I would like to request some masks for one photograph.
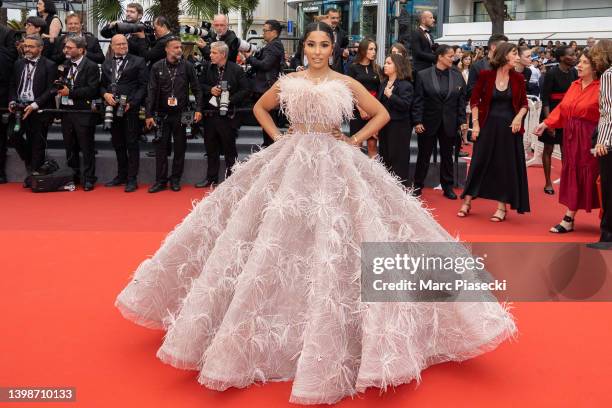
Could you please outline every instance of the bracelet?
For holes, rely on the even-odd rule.
[[[358,145],[359,143],[356,137],[357,136],[352,136],[351,138],[354,142],[355,145]]]

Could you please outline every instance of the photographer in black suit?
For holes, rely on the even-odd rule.
[[[64,53],[69,59],[59,68],[64,70],[61,80],[64,86],[57,92],[61,97],[60,108],[70,110],[91,110],[91,101],[99,96],[100,72],[97,64],[85,57],[87,43],[84,37],[71,37],[65,42]],[[96,116],[91,113],[81,112],[83,113],[65,113],[62,117],[62,129],[68,164],[75,172],[75,184],[80,181],[80,168],[79,149],[83,156],[83,187],[85,191],[93,190],[96,179],[95,172],[95,156],[94,137],[96,121]]]
[[[263,35],[266,45],[258,50],[254,54],[250,53],[245,53],[247,65],[251,66],[248,76],[252,77],[254,74],[254,81],[252,81],[252,99],[256,101],[275,83],[281,73],[282,63],[284,59],[284,47],[282,43],[278,38],[281,32],[282,28],[281,24],[276,20],[268,20],[264,23],[263,30]],[[263,130],[263,146],[269,146],[273,142],[270,136]],[[278,119],[277,114],[275,119]]]
[[[212,42],[222,41],[228,46],[228,54],[227,59],[232,62],[236,62],[241,46],[241,40],[234,31],[229,30],[229,19],[227,15],[222,14],[218,14],[214,16],[212,24],[213,31],[210,36],[209,41]],[[211,61],[211,44],[209,43],[204,46],[199,48],[203,56],[207,61]]]
[[[0,107],[4,108],[8,108],[8,89],[9,79],[12,74],[13,66],[18,54],[15,44],[15,32],[4,25],[0,25]],[[0,185],[7,182],[5,171],[7,147],[7,125],[0,121]]]
[[[22,116],[21,131],[13,134],[12,141],[15,148],[20,157],[24,161],[28,174],[23,187],[31,187],[30,176],[32,171],[36,171],[43,165],[45,158],[46,140],[47,130],[51,120],[51,115],[47,113],[40,113],[39,109],[52,108],[55,92],[54,82],[57,76],[57,67],[52,61],[42,56],[44,44],[42,38],[36,34],[25,37],[22,47],[25,56],[16,62],[9,86],[9,110],[14,113],[18,111]],[[25,132],[25,139],[22,137]]]
[[[74,37],[83,37],[86,41],[86,57],[97,64],[100,64],[104,62],[105,58],[98,39],[90,33],[81,31],[83,27],[80,15],[75,13],[76,14],[69,14],[65,19],[68,33],[61,36],[55,42],[55,53],[51,59],[55,61],[56,64],[61,64],[65,62],[64,47],[67,39]]]
[[[417,73],[422,70],[433,66],[436,62],[436,57],[433,50],[434,48],[434,40],[431,31],[435,24],[435,19],[431,11],[425,10],[419,16],[419,27],[412,33],[410,44],[411,48],[412,62],[415,73]]]
[[[166,44],[171,38],[175,38],[173,34],[170,30],[170,22],[163,16],[158,16],[153,20],[153,24],[156,41],[149,50],[144,53],[144,57],[148,64],[151,66],[157,62],[166,58]]]
[[[128,54],[128,39],[123,34],[116,34],[111,41],[111,46],[114,56],[112,60],[106,60],[102,66],[101,87],[101,94],[107,106],[113,107],[113,122],[111,126],[111,141],[116,153],[118,165],[117,177],[105,184],[108,187],[126,184],[125,192],[134,192],[137,188],[137,177],[139,165],[139,132],[140,128],[138,117],[140,107],[144,101],[148,77],[148,72],[144,58]]]
[[[450,199],[456,199],[457,195],[453,191],[453,147],[461,143],[457,133],[460,128],[467,129],[466,118],[466,85],[462,75],[458,70],[452,68],[454,52],[451,46],[441,44],[436,51],[437,62],[435,66],[418,72],[415,85],[414,124],[418,137],[418,152],[416,168],[414,178],[414,194],[419,196],[424,185],[433,149],[437,141],[439,141],[441,158],[440,169],[440,181],[443,190],[444,196]]]
[[[170,180],[172,191],[181,191],[180,180],[183,174],[186,145],[186,129],[182,122],[183,112],[187,110],[189,98],[189,90],[194,96],[197,103],[193,120],[196,124],[202,117],[202,93],[194,67],[191,63],[182,59],[182,53],[181,40],[177,37],[172,37],[166,43],[166,58],[152,65],[146,99],[146,122],[147,128],[157,127],[160,136],[155,146],[156,160],[156,183],[148,189],[149,193],[156,193],[166,189],[168,181],[168,150],[169,140],[174,140],[174,155]]]
[[[196,188],[213,187],[219,182],[220,154],[222,150],[225,159],[226,169],[226,178],[231,175],[231,169],[237,158],[236,140],[240,123],[240,119],[234,109],[249,96],[249,85],[243,70],[239,65],[227,59],[229,50],[224,42],[219,41],[211,44],[211,63],[206,72],[201,78],[203,99],[206,109],[215,109],[215,113],[204,121],[204,138],[208,162],[207,174],[206,179],[196,184]]]
[[[146,37],[144,31],[132,32],[134,33],[125,34],[128,42],[128,53],[135,56],[144,57],[148,49],[148,42]],[[138,3],[127,3],[124,23],[137,24],[141,22],[144,12],[142,5]],[[120,22],[114,21],[104,26],[100,31],[101,36],[105,38],[111,38],[118,34],[122,34],[118,28]]]

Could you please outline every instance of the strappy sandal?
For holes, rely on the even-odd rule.
[[[491,222],[503,222],[506,218],[506,214],[507,210],[505,209],[500,209],[498,208],[495,213],[490,219]],[[503,213],[503,216],[501,216],[495,215],[499,212]]]
[[[572,228],[568,229],[559,224],[553,227],[549,230],[550,231],[548,232],[561,234],[571,232],[575,229],[573,228],[574,218],[570,217],[567,215],[565,215],[562,220],[571,225],[571,227]]]
[[[463,203],[460,209],[457,214],[457,216],[462,218],[466,217],[469,213],[471,209],[471,202],[469,203]]]
[[[548,194],[549,195],[553,195],[555,194],[555,190],[552,187],[550,188],[545,187],[544,189],[544,193]]]

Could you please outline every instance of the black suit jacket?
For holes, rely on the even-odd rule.
[[[83,58],[78,68],[77,74],[72,88],[69,93],[68,97],[74,101],[74,105],[69,107],[70,109],[87,110],[91,109],[91,101],[99,97],[100,73],[98,65],[89,59]],[[65,67],[63,73],[64,78],[68,73],[69,67]]]
[[[332,69],[340,73],[344,74],[343,67],[343,59],[342,55],[344,50],[349,46],[349,40],[345,32],[341,28],[337,28],[336,33],[337,40],[334,44],[333,59]]]
[[[247,59],[247,64],[250,64],[256,71],[252,88],[254,92],[263,93],[269,89],[278,78],[281,67],[281,63],[284,59],[284,47],[281,41],[277,38],[269,43],[254,55]]]
[[[389,80],[385,80],[380,86],[378,94],[378,98],[389,113],[391,120],[412,120],[412,108],[414,96],[413,85],[407,80],[396,80],[393,85],[392,97],[388,98],[383,94],[388,81]]]
[[[169,33],[157,39],[153,46],[149,50],[144,53],[144,58],[151,66],[155,63],[165,58],[166,58],[165,46],[169,39],[175,35],[170,32]]]
[[[249,83],[243,69],[235,63],[227,60],[223,75],[222,80],[228,81],[228,89],[230,93],[229,105],[229,109],[233,110],[244,102],[249,95]],[[204,109],[219,110],[209,103],[212,96],[211,89],[219,84],[219,73],[217,65],[211,63],[205,72],[200,78],[200,82],[202,90],[203,103]],[[239,115],[235,115],[233,124],[239,126]]]
[[[148,42],[147,38],[140,38],[132,34],[127,35],[128,45],[128,52],[133,55],[142,57],[144,58],[146,53],[148,49]],[[118,32],[116,27],[110,27],[110,23],[103,27],[100,31],[100,35],[105,38],[110,39],[115,35],[119,33]]]
[[[127,95],[127,101],[130,105],[130,111],[135,112],[143,105],[146,93],[148,80],[148,70],[144,58],[128,54],[127,59],[122,74],[117,83],[116,95]],[[104,61],[101,68],[101,80],[100,93],[102,96],[106,93],[113,93],[112,86],[113,78],[113,74],[116,64],[115,59]]]
[[[474,63],[470,66],[467,86],[466,90],[467,92],[466,96],[467,100],[471,99],[472,92],[477,82],[480,72],[484,70],[491,70],[491,66],[487,57]]]
[[[33,79],[33,91],[36,103],[40,109],[48,109],[54,107],[55,87],[53,83],[57,78],[57,68],[53,61],[41,56],[37,64]],[[9,101],[17,101],[19,89],[21,85],[22,76],[25,66],[25,59],[21,58],[15,63],[13,73],[10,78],[9,89]]]
[[[101,64],[104,62],[105,58],[98,39],[90,33],[83,33],[84,39],[85,37],[87,43],[87,47],[85,56],[89,59],[97,64]],[[62,64],[66,59],[63,50],[65,43],[67,39],[67,35],[63,35],[55,40],[55,50],[52,59],[56,64]]]
[[[432,45],[427,38],[423,30],[419,27],[412,33],[410,44],[413,66],[415,73],[430,67],[436,62],[436,57],[433,51]],[[433,36],[432,41],[433,43]]]
[[[466,109],[467,105],[466,96],[466,84],[460,72],[452,68],[449,69],[449,92],[445,95],[441,95],[438,79],[434,67],[417,72],[415,87],[415,98],[413,114],[414,124],[423,124],[425,128],[425,135],[435,135],[441,125],[447,137],[452,138],[456,137],[460,125],[466,122]]]

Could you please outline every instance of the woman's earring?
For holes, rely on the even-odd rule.
[[[330,56],[328,59],[328,63],[331,67],[333,64],[333,56]]]

